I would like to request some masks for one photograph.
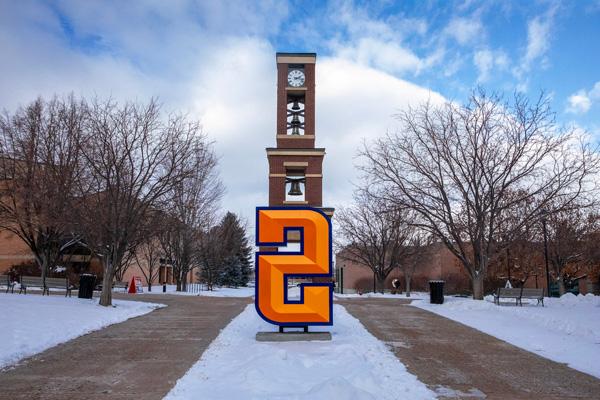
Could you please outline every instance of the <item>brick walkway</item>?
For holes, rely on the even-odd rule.
[[[17,367],[0,372],[0,399],[120,399],[162,399],[182,375],[198,360],[205,349],[218,334],[252,299],[245,298],[192,297],[171,295],[156,296],[139,295],[133,299],[167,304],[167,307],[80,337],[22,361]],[[126,294],[117,297],[126,298]]]
[[[389,345],[408,370],[440,395],[440,399],[530,399],[600,399],[600,380],[518,348],[476,330],[429,312],[407,305],[409,301],[390,299],[346,299],[338,301],[375,336]]]

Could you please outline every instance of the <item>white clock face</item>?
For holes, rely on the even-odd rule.
[[[292,87],[300,87],[304,85],[305,81],[305,76],[302,70],[296,69],[294,69],[289,71],[288,76],[288,84]]]

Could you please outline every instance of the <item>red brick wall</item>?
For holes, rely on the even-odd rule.
[[[277,64],[277,72],[278,76],[277,83],[277,121],[276,134],[283,135],[287,134],[287,98],[285,89],[287,85],[287,73],[288,71],[287,64]]]
[[[309,164],[305,169],[305,174],[322,174],[322,166],[323,156],[285,156],[269,155],[269,174],[286,174],[286,169],[283,162],[306,162]],[[312,206],[322,206],[322,177],[312,177],[308,176],[305,182],[305,200]],[[282,205],[285,200],[285,177],[269,177],[269,205],[272,206]]]
[[[313,156],[291,156],[269,155],[269,174],[282,174],[286,173],[286,167],[284,166],[284,162],[308,162],[308,166],[305,171],[306,174],[322,174],[322,167],[323,155]]]
[[[306,64],[305,67],[306,84],[307,89],[305,99],[305,113],[306,117],[305,122],[305,135],[315,135],[315,64]]]
[[[470,280],[462,265],[459,265],[458,260],[447,248],[440,244],[432,245],[431,255],[426,258],[421,268],[418,268],[412,279],[411,286],[413,291],[428,291],[428,280],[442,279],[446,281],[445,288],[446,293],[464,293],[470,291]],[[336,253],[336,268],[344,268],[343,284],[345,293],[354,293],[358,288],[363,292],[369,292],[373,290],[373,272],[367,266],[344,259],[343,252]],[[396,278],[400,279],[402,283],[401,289],[405,291],[404,276],[400,268],[397,268],[392,271],[386,280],[385,285],[386,290],[392,290],[392,280]]]
[[[6,272],[11,266],[20,264],[25,262],[34,263],[34,258],[29,248],[19,237],[8,231],[2,230],[0,233],[0,274]]]
[[[315,137],[311,135],[311,136],[302,135],[298,136],[294,136],[286,135],[286,138],[278,137],[276,141],[277,143],[277,147],[282,148],[294,149],[305,148],[315,148]]]

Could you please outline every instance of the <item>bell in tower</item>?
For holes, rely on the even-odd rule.
[[[290,189],[287,194],[289,195],[287,196],[302,196],[303,194],[300,183],[302,182],[302,179],[287,179],[289,180],[287,181],[291,183]]]
[[[300,111],[300,107],[298,103],[298,99],[296,98],[295,98],[291,109],[292,111],[292,116],[291,127],[292,129],[291,134],[294,135],[300,135],[300,127],[301,123],[299,117]]]
[[[303,135],[305,126],[304,119],[305,118],[304,111],[304,97],[301,95],[294,95],[288,97],[287,110],[287,135]]]

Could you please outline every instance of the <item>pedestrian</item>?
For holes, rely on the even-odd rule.
[[[400,287],[401,283],[399,279],[396,278],[392,280],[392,285],[394,289],[393,294],[401,294],[401,292]]]

